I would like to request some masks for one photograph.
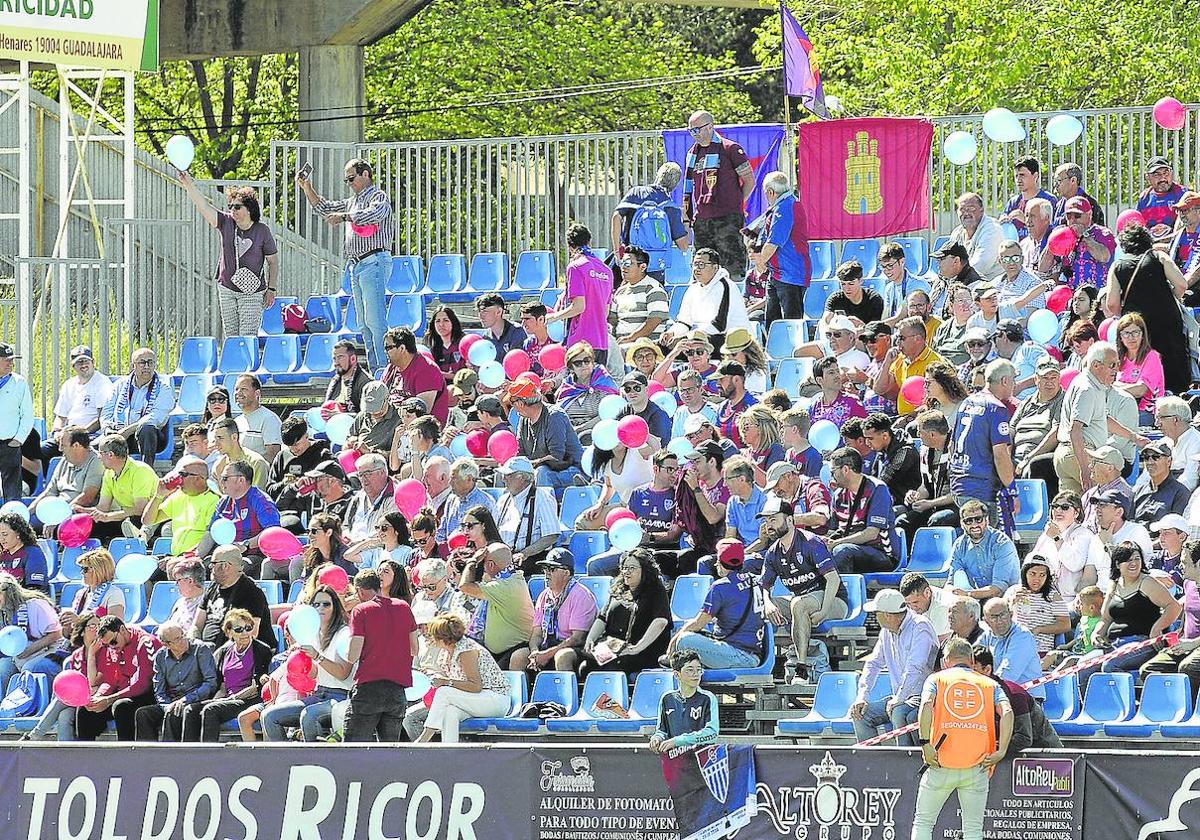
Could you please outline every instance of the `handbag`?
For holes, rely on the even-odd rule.
[[[234,237],[235,271],[230,279],[232,285],[239,293],[248,294],[260,292],[265,288],[265,282],[262,277],[251,270],[240,265],[240,256],[237,245],[237,237],[236,232]]]

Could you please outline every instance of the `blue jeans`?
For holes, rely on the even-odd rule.
[[[841,544],[834,548],[832,552],[832,558],[840,574],[846,574],[853,573],[858,574],[878,572],[890,572],[896,568],[897,560],[884,553],[881,549],[873,546],[863,545]]]
[[[24,670],[36,673],[46,674],[52,676],[57,675],[62,669],[61,664],[44,656],[40,656],[25,663],[23,668],[19,669],[14,658],[10,657],[0,657],[0,691],[7,692],[8,683],[11,677],[20,670]]]
[[[1088,681],[1093,674],[1100,673],[1111,673],[1132,672],[1136,679],[1141,666],[1154,657],[1157,652],[1153,646],[1149,645],[1120,655],[1100,665],[1089,667],[1079,672],[1078,676],[1081,689],[1086,693]],[[1113,642],[1113,649],[1115,650],[1126,644],[1145,640],[1148,636],[1142,635],[1122,636]]]
[[[710,669],[753,668],[761,664],[758,654],[744,650],[726,642],[697,633],[689,632],[682,634],[676,646],[676,650],[695,650],[699,655],[703,666]]]
[[[767,282],[766,299],[765,323],[768,327],[772,322],[781,318],[786,319],[802,319],[804,315],[804,300],[806,287],[783,282],[773,279]]]
[[[593,556],[587,563],[586,572],[588,576],[600,576],[615,577],[618,571],[621,559],[624,553],[618,549],[612,549]]]
[[[43,739],[50,730],[55,730],[57,741],[64,742],[75,741],[75,708],[67,706],[55,697],[31,732],[32,739],[37,740]]]
[[[581,469],[575,465],[561,471],[554,471],[545,466],[541,466],[536,469],[536,485],[555,488],[564,488],[573,486],[575,477],[585,477]]]
[[[386,284],[391,271],[392,259],[388,252],[382,251],[371,255],[350,266],[351,290],[362,330],[369,366],[376,375],[388,364],[383,346],[386,323]]]
[[[274,704],[263,711],[260,721],[265,741],[285,741],[285,729],[290,726],[300,726],[304,742],[316,742],[331,725],[331,710],[333,702],[345,699],[348,693],[346,690],[320,687],[304,699]]]
[[[894,707],[890,713],[885,709],[890,697],[869,702],[861,718],[853,721],[856,738],[861,741],[878,736],[881,725],[888,732],[917,721],[919,706],[902,703]],[[892,740],[895,746],[915,746],[915,740],[907,733]]]

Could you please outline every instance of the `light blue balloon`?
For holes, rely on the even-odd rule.
[[[326,431],[326,421],[322,415],[322,411],[320,407],[312,407],[305,412],[304,418],[311,433],[316,434]]]
[[[613,394],[603,397],[598,406],[598,414],[601,419],[606,420],[615,420],[623,411],[629,407],[627,401],[620,395]]]
[[[829,420],[819,420],[811,426],[809,434],[810,444],[819,451],[826,453],[836,449],[841,437],[838,427]]]
[[[592,429],[592,444],[599,450],[612,451],[619,443],[617,421],[606,419],[599,421]]]
[[[685,437],[677,437],[670,441],[667,446],[668,451],[676,455],[679,459],[684,460],[688,459],[695,455],[695,449],[691,442]]]
[[[343,445],[348,437],[350,429],[353,424],[355,419],[354,415],[346,413],[340,413],[329,418],[326,425],[326,433],[330,441],[335,444]]]
[[[18,500],[14,500],[0,505],[0,514],[14,514],[28,522],[30,518],[30,512],[28,506]]]
[[[9,626],[0,631],[0,653],[11,658],[21,653],[28,646],[28,642],[25,632],[19,628],[14,626]]]
[[[320,626],[320,617],[315,608],[308,604],[302,604],[293,608],[289,614],[286,626],[288,631],[296,643],[303,646],[313,646],[317,643]]]
[[[613,547],[621,551],[629,551],[640,546],[644,535],[641,525],[635,520],[626,518],[620,520],[614,524],[610,532],[610,541]]]
[[[590,445],[584,448],[581,458],[581,468],[586,475],[591,476],[594,474],[593,467],[593,459],[595,452],[595,446]]]
[[[468,359],[472,365],[479,367],[486,363],[495,361],[497,357],[496,346],[489,340],[483,339],[473,343],[468,352]]]
[[[1060,325],[1058,318],[1052,311],[1045,309],[1039,309],[1028,318],[1027,329],[1031,340],[1039,344],[1049,344],[1057,338]]]
[[[1060,146],[1070,145],[1078,139],[1083,130],[1083,123],[1077,118],[1068,114],[1060,114],[1050,119],[1046,126],[1046,135],[1052,144]]]
[[[1005,240],[1019,240],[1019,233],[1015,225],[1011,222],[1003,222],[1001,226],[1002,233]]]
[[[665,411],[668,415],[673,417],[676,410],[678,409],[679,405],[674,395],[669,392],[664,390],[651,397],[651,401],[656,404]]]
[[[213,522],[210,528],[210,535],[216,545],[221,546],[232,544],[236,539],[236,524],[231,520],[223,518],[219,518]]]
[[[820,482],[827,487],[831,487],[831,466],[827,461],[822,467],[819,476]]]
[[[1006,108],[995,108],[986,112],[983,118],[983,129],[986,136],[994,141],[1003,143],[1024,141],[1027,136],[1026,131],[1014,113]]]
[[[457,457],[469,457],[470,453],[466,445],[466,434],[459,434],[452,439],[449,446],[451,453]]]
[[[351,637],[349,633],[342,635],[336,645],[335,654],[344,661],[348,660]],[[414,672],[414,679],[418,672]]]
[[[410,703],[420,701],[432,686],[430,678],[423,673],[413,670],[412,675],[413,684],[405,689],[406,698]]]
[[[158,568],[158,563],[155,557],[144,554],[130,554],[125,556],[117,563],[114,578],[115,582],[139,585],[144,584]]]
[[[551,322],[547,326],[547,331],[549,336],[552,341],[561,343],[565,339],[566,333],[566,322],[560,320]]]
[[[71,506],[66,500],[59,497],[47,497],[37,504],[36,511],[37,515],[43,524],[50,526],[56,526],[67,520],[72,514]]]
[[[971,162],[977,154],[977,144],[974,136],[966,132],[956,130],[946,137],[943,144],[943,152],[948,161],[956,165],[964,165]]]
[[[501,363],[494,360],[490,360],[480,365],[478,372],[479,382],[483,385],[489,388],[497,388],[504,384],[506,377]],[[486,343],[489,347],[493,346],[488,342],[479,342],[471,347],[472,352],[478,347]]]
[[[182,135],[175,135],[170,137],[165,145],[165,152],[169,162],[178,170],[184,171],[189,168],[194,159],[195,149],[193,142],[187,137]]]

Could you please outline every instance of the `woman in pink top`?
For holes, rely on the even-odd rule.
[[[567,269],[565,291],[554,312],[548,313],[546,323],[567,319],[568,325],[565,346],[570,346],[580,341],[585,341],[598,351],[606,351],[609,343],[607,316],[613,292],[613,272],[588,248],[591,238],[590,230],[582,224],[574,224],[567,230],[567,243],[570,260]]]
[[[1161,357],[1158,351],[1151,349],[1147,326],[1141,314],[1129,313],[1120,318],[1117,324],[1119,373],[1116,385],[1138,401],[1139,423],[1143,426],[1152,426],[1154,422],[1154,401],[1165,393],[1165,379]]]
[[[859,400],[843,393],[843,376],[836,357],[828,356],[815,363],[813,370],[813,379],[821,389],[821,393],[809,406],[810,423],[815,423],[820,420],[830,420],[840,429],[844,422],[852,417],[866,417],[867,413]]]

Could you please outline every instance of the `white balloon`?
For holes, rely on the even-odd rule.
[[[983,129],[986,136],[997,142],[1018,142],[1026,139],[1027,133],[1014,113],[1006,108],[994,108],[985,113],[983,120]]]
[[[165,150],[168,160],[177,170],[184,171],[189,168],[194,159],[195,149],[194,145],[188,137],[181,135],[173,135],[166,143]]]
[[[1082,134],[1083,126],[1080,120],[1074,116],[1067,114],[1059,114],[1049,120],[1046,126],[1046,137],[1055,145],[1064,146],[1072,144]]]
[[[950,162],[956,165],[964,165],[971,162],[977,154],[977,143],[975,137],[967,132],[955,131],[946,137],[943,144],[943,153]]]

